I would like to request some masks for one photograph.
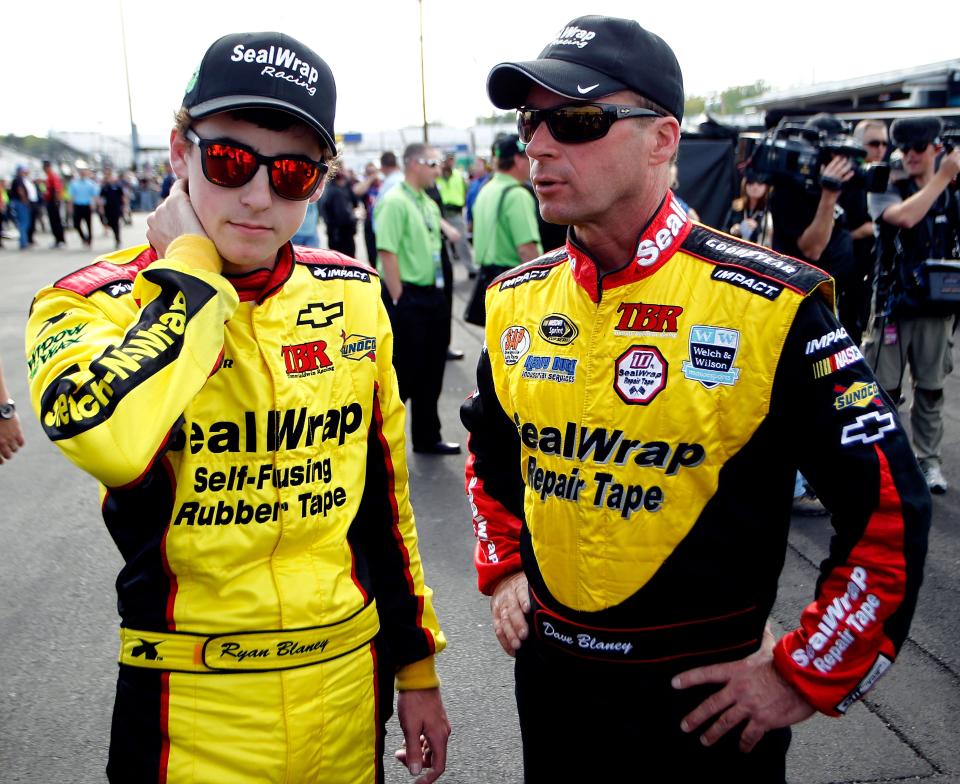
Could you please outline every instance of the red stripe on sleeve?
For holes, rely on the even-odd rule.
[[[835,567],[824,582],[816,600],[806,607],[801,616],[801,627],[782,637],[774,651],[776,668],[814,707],[829,715],[840,715],[837,707],[854,690],[867,691],[860,685],[881,653],[890,660],[895,659],[895,646],[884,632],[883,623],[900,606],[905,594],[906,569],[902,504],[884,453],[875,445],[880,477],[878,503],[861,537],[852,550],[846,562]]]
[[[521,520],[512,514],[498,501],[486,492],[483,479],[475,473],[475,456],[470,450],[465,470],[465,486],[472,513],[474,531],[477,541],[474,556],[474,563],[477,570],[479,591],[489,596],[498,582],[504,577],[522,569],[519,547]]]

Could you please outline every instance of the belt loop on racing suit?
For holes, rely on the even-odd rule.
[[[171,671],[201,673],[258,672],[297,668],[331,660],[355,651],[368,643],[379,632],[379,617],[374,600],[352,616],[334,624],[283,630],[247,631],[206,635],[187,632],[157,632],[120,628],[119,663],[130,666]]]

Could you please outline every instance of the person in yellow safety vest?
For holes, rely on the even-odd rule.
[[[456,242],[446,240],[451,259],[459,259],[470,273],[475,273],[472,251],[468,241],[465,221],[463,215],[468,185],[463,172],[455,166],[455,156],[449,152],[443,161],[441,173],[435,182],[442,201],[442,214],[445,220],[455,227],[461,235]]]

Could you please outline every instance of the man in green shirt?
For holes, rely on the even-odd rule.
[[[440,163],[436,149],[420,143],[409,145],[404,152],[404,180],[376,202],[374,214],[379,265],[385,286],[384,297],[393,328],[395,341],[393,359],[397,374],[401,399],[410,401],[411,434],[414,452],[448,455],[461,453],[459,444],[442,441],[437,406],[441,391],[450,329],[442,287],[440,268],[441,232],[439,207],[423,192],[436,181]]]
[[[481,188],[473,208],[475,259],[480,268],[477,286],[477,293],[471,306],[477,309],[474,315],[483,323],[483,293],[487,285],[499,274],[522,263],[535,259],[543,252],[537,220],[537,207],[534,197],[524,185],[530,175],[530,164],[517,134],[511,134],[494,143],[495,173],[490,181]]]
[[[468,186],[464,173],[456,167],[456,160],[453,153],[449,153],[443,160],[436,184],[441,200],[444,219],[460,233],[456,240],[447,240],[451,259],[459,259],[471,273],[475,270],[470,245],[467,239],[467,233],[464,215]]]

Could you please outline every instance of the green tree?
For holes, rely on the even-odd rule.
[[[477,117],[476,121],[478,125],[491,124],[489,125],[502,124],[511,124],[516,122],[517,115],[515,110],[498,113],[492,113],[488,116],[484,117]]]
[[[717,108],[720,114],[735,114],[740,113],[743,102],[769,91],[770,86],[761,79],[752,84],[730,87],[720,93],[720,104]]]
[[[693,117],[703,113],[705,111],[706,103],[706,98],[703,96],[690,95],[685,98],[684,107],[684,117]]]

